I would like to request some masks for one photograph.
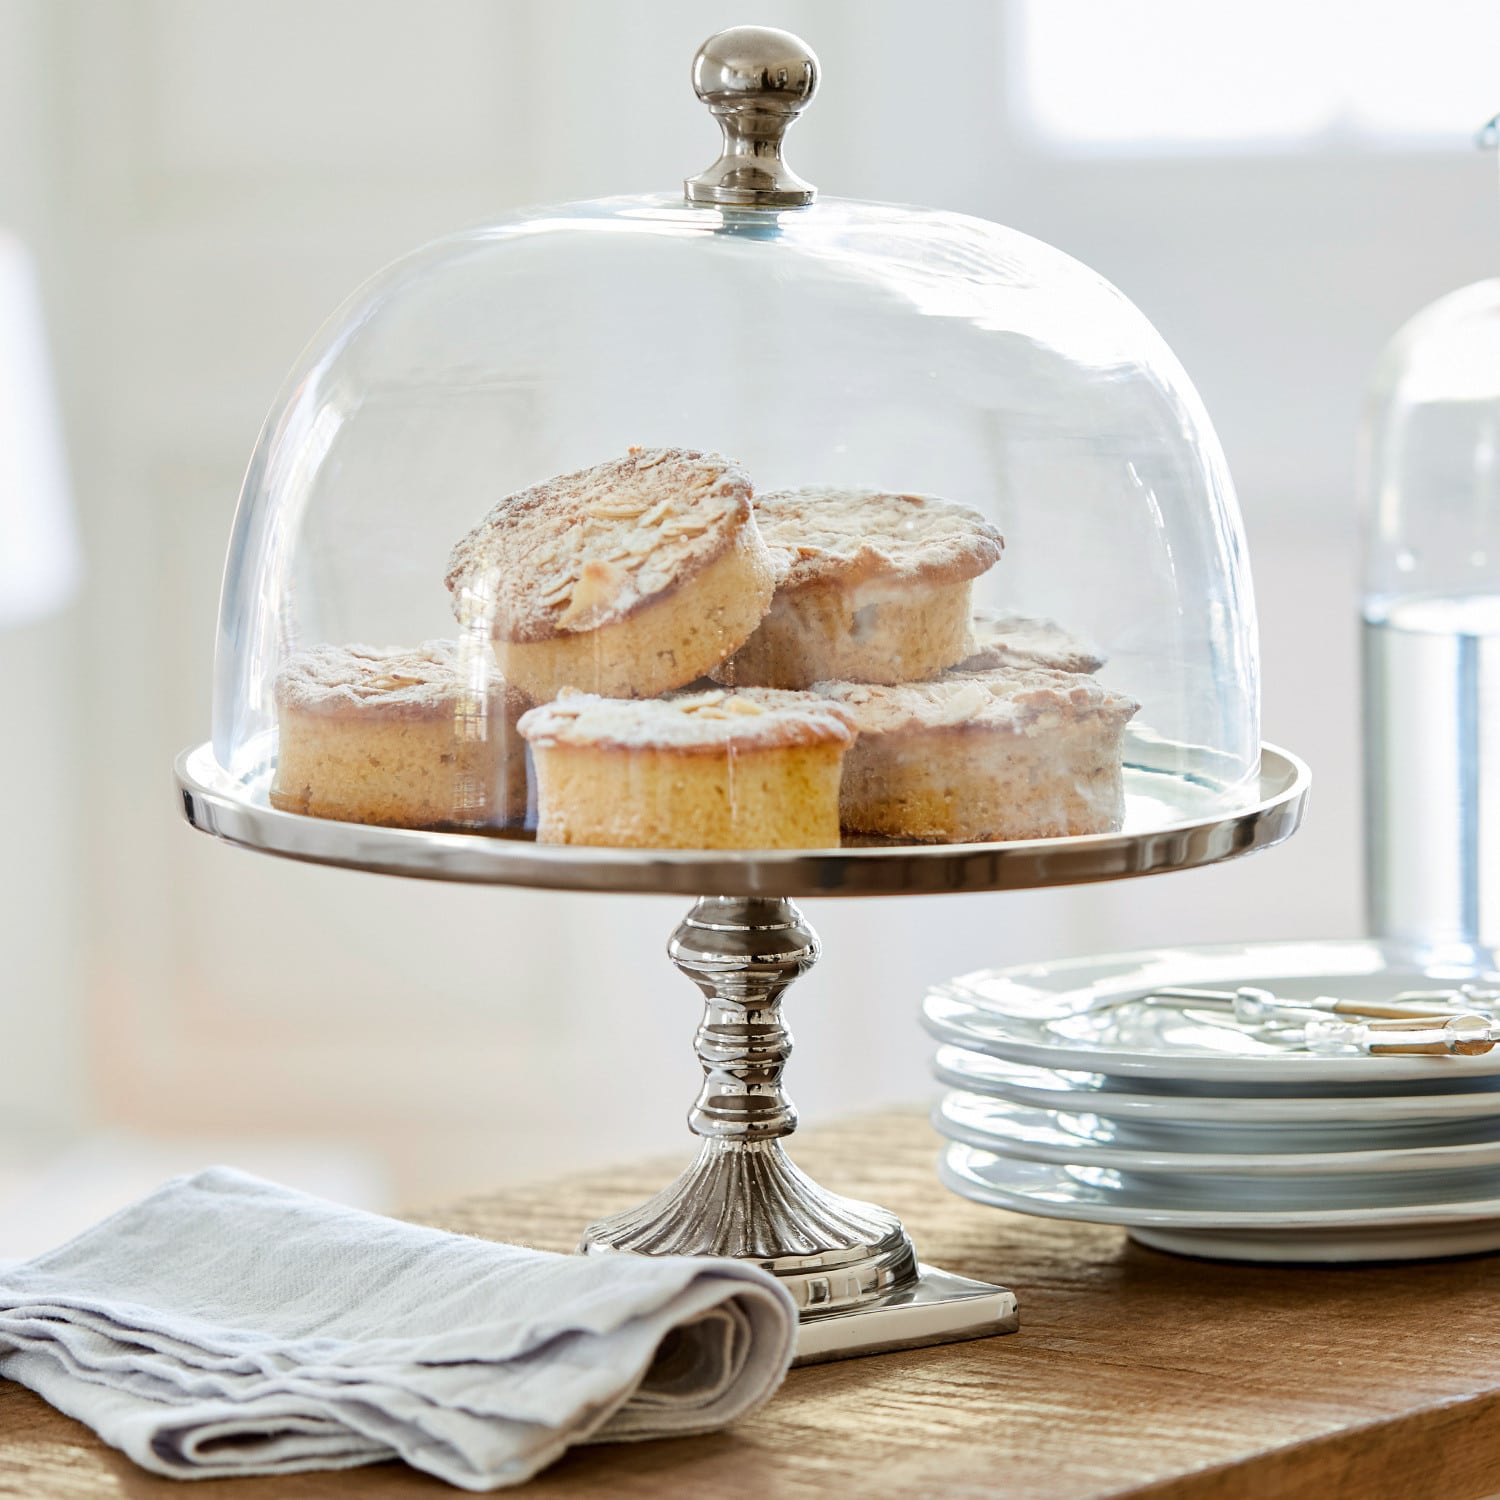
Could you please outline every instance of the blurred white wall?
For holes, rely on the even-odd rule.
[[[0,842],[0,1054],[9,1064],[0,1097],[0,1159],[8,1136],[60,1141],[75,1127],[85,1106],[83,912],[78,887],[83,871],[80,723],[67,685],[76,671],[80,642],[77,610],[0,630],[0,782],[8,809]],[[56,138],[51,126],[46,75],[38,65],[47,33],[39,7],[0,4],[0,196],[0,228],[15,232],[43,257],[55,251],[53,174]]]
[[[681,1147],[697,998],[661,953],[682,902],[430,887],[268,860],[190,834],[173,809],[171,756],[206,735],[217,586],[240,474],[280,378],[318,324],[361,279],[416,242],[529,202],[669,188],[711,159],[716,137],[685,81],[693,48],[711,30],[751,18],[802,32],[822,54],[825,87],[794,135],[797,169],[834,195],[928,202],[999,219],[1060,245],[1113,279],[1157,323],[1195,378],[1227,448],[1247,517],[1262,615],[1266,734],[1309,757],[1319,778],[1307,830],[1288,848],[1229,867],[1114,887],[937,900],[810,904],[827,956],[789,1001],[800,1047],[790,1083],[807,1116],[923,1095],[926,1047],[913,1018],[923,984],[968,967],[1161,942],[1355,932],[1360,928],[1353,443],[1362,383],[1379,347],[1405,316],[1438,293],[1489,273],[1499,242],[1491,159],[1455,153],[1337,149],[1212,157],[1069,157],[1042,144],[1007,110],[1006,8],[986,0],[914,8],[893,0],[769,0],[758,10],[684,0],[444,0],[0,0],[0,221],[28,233],[42,256],[90,573],[75,617],[0,644],[0,767],[16,813],[0,851],[0,950],[27,956],[0,971],[0,1029],[9,1068],[0,1128],[13,1141],[108,1123],[187,1137],[268,1136],[368,1148],[388,1166],[404,1201],[653,1146]]]

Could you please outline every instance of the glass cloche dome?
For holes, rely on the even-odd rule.
[[[1255,784],[1259,761],[1257,638],[1251,584],[1235,495],[1217,438],[1186,374],[1148,321],[1109,283],[1062,252],[1000,225],[942,210],[817,198],[781,161],[781,134],[814,91],[816,59],[739,55],[732,31],[698,56],[693,82],[725,131],[724,156],[679,192],[540,208],[421,247],[361,287],[321,330],[278,396],[248,467],[228,555],[217,646],[212,757],[245,795],[294,816],[613,846],[764,849],[1047,839],[1170,825],[1192,811],[1232,808]]]

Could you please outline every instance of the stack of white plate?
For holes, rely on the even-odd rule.
[[[934,1071],[948,1089],[933,1117],[948,1142],[939,1168],[946,1185],[975,1202],[1045,1216],[1122,1226],[1144,1244],[1187,1254],[1254,1261],[1339,1262],[1420,1258],[1500,1249],[1500,1049],[1475,1057],[1377,1055],[1296,1051],[1214,1009],[1127,998],[1160,987],[1263,988],[1291,1001],[1328,996],[1385,1001],[1401,991],[1497,980],[1490,969],[1424,966],[1397,950],[1371,942],[1304,942],[1164,950],[972,974],[932,992],[924,1005],[925,1026],[940,1041]]]

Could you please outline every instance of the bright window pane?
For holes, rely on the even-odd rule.
[[[1370,0],[1260,0],[1252,7],[1205,0],[1011,0],[1012,39],[1022,115],[1037,133],[1083,149],[1280,149],[1341,139],[1361,144],[1469,145],[1480,123],[1500,110],[1500,4],[1493,0],[1430,0],[1406,6],[1371,5]]]

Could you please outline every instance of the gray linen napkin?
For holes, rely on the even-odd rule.
[[[27,1385],[149,1470],[179,1478],[300,1472],[401,1458],[460,1487],[481,1491],[523,1481],[576,1443],[695,1433],[729,1423],[765,1401],[780,1383],[793,1351],[797,1315],[789,1294],[768,1275],[738,1262],[680,1257],[562,1256],[431,1230],[336,1205],[220,1166],[175,1180],[52,1252],[0,1270],[0,1375]]]

